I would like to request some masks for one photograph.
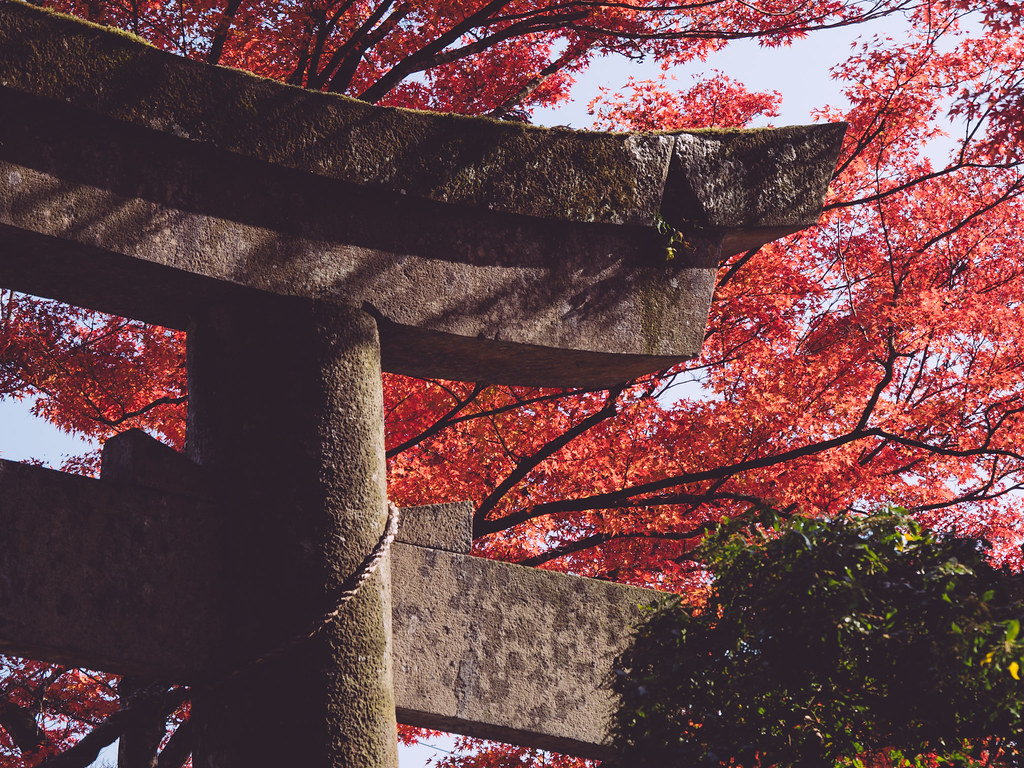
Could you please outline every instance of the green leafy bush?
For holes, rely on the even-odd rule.
[[[613,727],[613,743],[620,765],[638,768],[711,765],[816,767],[838,765],[1017,765],[1023,762],[1024,652],[1021,576],[987,562],[985,541],[935,535],[896,509],[873,515],[821,520],[793,517],[770,537],[759,527],[726,523],[704,544],[703,555],[714,578],[708,602],[694,611],[677,601],[654,609],[619,662],[613,686],[620,705]]]

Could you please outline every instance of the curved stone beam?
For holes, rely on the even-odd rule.
[[[312,92],[162,53],[132,36],[43,11],[15,0],[0,0],[0,113],[17,116],[0,124],[0,285],[181,328],[197,303],[226,300],[234,286],[362,305],[380,320],[384,369],[415,375],[554,386],[605,386],[670,365],[699,352],[719,259],[815,223],[845,127],[830,125],[751,131],[613,134],[547,129],[485,119],[375,107],[344,97]],[[657,227],[662,220],[682,233],[688,244],[672,254]]]

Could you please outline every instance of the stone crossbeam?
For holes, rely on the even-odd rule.
[[[313,92],[164,54],[134,38],[43,11],[14,0],[0,0],[0,113],[19,117],[0,121],[0,285],[181,329],[200,306],[229,302],[239,289],[253,289],[362,306],[379,320],[383,369],[412,375],[535,385],[608,386],[696,355],[699,349],[720,258],[811,225],[817,219],[843,134],[842,124],[751,131],[609,134],[538,128],[476,118],[379,108],[334,95]],[[688,242],[669,259],[661,219],[681,232]]]
[[[208,587],[222,582],[224,531],[216,505],[199,498],[77,476],[7,461],[0,463],[0,651],[63,664],[122,672],[146,672],[181,680],[213,660],[205,636],[223,612]],[[180,661],[185,658],[192,660],[183,669]]]
[[[394,564],[394,665],[396,708],[400,722],[603,760],[613,704],[609,684],[616,655],[626,647],[641,616],[641,607],[666,599],[665,593],[414,546],[396,545]]]
[[[0,625],[0,651],[59,663],[183,682],[211,679],[240,661],[229,649],[210,646],[210,638],[223,637],[223,547],[231,524],[207,489],[195,465],[137,431],[116,437],[105,450],[131,451],[136,483],[85,478],[0,460]],[[467,504],[408,509],[392,554],[395,703],[400,722],[591,757],[602,757],[611,699],[604,685],[642,605],[656,601],[662,593],[468,556],[471,508]]]

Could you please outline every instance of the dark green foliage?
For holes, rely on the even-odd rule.
[[[632,768],[717,765],[767,766],[898,765],[1018,765],[1023,763],[1020,731],[1024,697],[1024,639],[1019,636],[1023,614],[1021,576],[988,564],[983,540],[936,536],[896,509],[874,515],[824,520],[793,517],[772,537],[756,527],[725,523],[703,548],[714,579],[708,603],[695,612],[676,602],[655,609],[620,662],[613,686],[621,704],[612,730],[620,765]]]

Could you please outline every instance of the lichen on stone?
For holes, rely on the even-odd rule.
[[[734,160],[747,163],[747,180],[717,172],[712,185],[761,184],[780,200],[791,200],[802,211],[816,207],[802,199],[804,178],[780,176],[780,163],[767,156],[777,142],[821,133],[820,129],[711,129],[646,133],[606,133],[543,128],[485,118],[376,107],[339,95],[308,91],[223,67],[213,67],[161,52],[133,35],[39,9],[17,0],[1,0],[0,11],[0,83],[25,92],[80,106],[131,124],[212,145],[234,153],[331,178],[444,202],[549,219],[654,227],[659,213],[680,229],[680,221],[699,227],[722,226],[706,217],[709,207],[672,198],[673,191],[666,186],[673,148],[687,142],[721,146],[726,165]],[[730,217],[744,225],[762,225],[756,196],[734,197],[745,207]],[[817,175],[827,177],[831,170],[826,159]]]

